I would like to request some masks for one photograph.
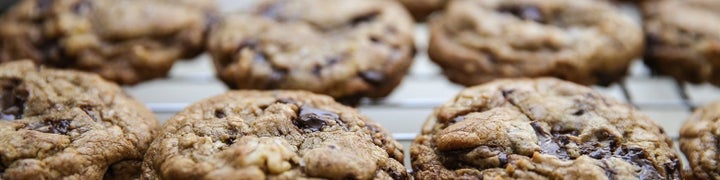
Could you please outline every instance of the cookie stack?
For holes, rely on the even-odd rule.
[[[679,179],[683,178],[718,179],[717,146],[720,102],[702,107],[693,114],[682,128],[680,144],[693,171],[684,171],[682,161],[665,131],[654,121],[629,104],[601,94],[584,85],[609,85],[623,80],[633,59],[644,55],[645,63],[658,73],[669,74],[682,81],[719,83],[720,75],[714,72],[720,52],[720,0],[671,0],[643,1],[640,6],[645,19],[643,27],[608,1],[588,0],[399,0],[265,0],[253,2],[241,11],[221,14],[213,1],[171,0],[22,0],[0,17],[0,121],[0,179],[413,179]],[[416,53],[413,16],[417,21],[428,20],[429,38],[428,55],[451,81],[468,87],[430,113],[410,148],[410,164],[403,164],[406,153],[388,130],[348,105],[357,105],[363,98],[386,98],[405,77]],[[194,57],[206,51],[212,58],[218,79],[234,90],[193,103],[166,121],[163,127],[149,109],[119,88],[166,76],[174,61]],[[672,11],[683,12],[680,19]]]

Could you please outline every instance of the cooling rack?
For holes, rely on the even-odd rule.
[[[419,131],[422,124],[431,113],[435,107],[454,97],[463,87],[450,82],[441,74],[440,69],[429,60],[425,51],[427,46],[428,34],[426,26],[421,24],[416,27],[415,39],[418,50],[413,66],[401,85],[388,97],[382,100],[364,101],[358,108],[361,112],[381,124],[392,133],[395,138],[403,144],[406,154],[409,154],[409,145]],[[658,122],[675,141],[678,137],[680,126],[689,115],[695,107],[720,99],[720,88],[707,84],[694,85],[677,82],[670,78],[655,76],[642,64],[640,60],[636,60],[631,67],[629,77],[623,82],[607,87],[592,87],[602,93],[625,101],[635,106]],[[168,78],[153,81],[130,87],[125,87],[126,91],[145,103],[156,115],[162,123],[188,105],[201,99],[217,95],[227,91],[226,87],[215,78],[213,66],[210,57],[206,54],[191,60],[181,61],[175,64]],[[230,11],[244,8],[246,1],[220,0],[219,2],[224,11]],[[623,4],[621,7],[639,20],[637,13],[631,5]],[[406,155],[406,165],[408,161],[409,155]]]

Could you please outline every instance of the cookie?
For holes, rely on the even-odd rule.
[[[720,169],[718,169],[718,164],[720,161],[720,156],[717,155],[719,151],[718,140],[720,137],[720,113],[720,100],[706,105],[700,108],[696,109],[694,113],[688,118],[681,128],[679,141],[681,150],[687,158],[694,176],[698,179],[720,179]]]
[[[208,49],[213,58],[218,77],[232,89],[287,89],[304,90],[329,95],[347,104],[356,104],[362,97],[379,98],[387,96],[400,82],[408,70],[413,58],[413,21],[401,5],[394,1],[376,0],[270,0],[259,3],[245,11],[227,16],[213,27],[209,36]]]
[[[397,0],[401,3],[407,8],[414,18],[415,20],[420,21],[424,20],[432,13],[436,11],[442,10],[450,0]]]
[[[159,130],[159,123],[149,109],[123,92],[117,85],[106,81],[96,75],[73,71],[51,69],[35,65],[30,60],[4,63],[0,67],[0,145],[0,179],[103,179],[121,179],[125,177],[139,177],[140,163],[154,136]]]
[[[422,179],[606,179],[680,179],[682,167],[680,159],[673,148],[672,142],[661,127],[647,116],[625,103],[605,96],[589,88],[576,84],[552,78],[498,80],[463,90],[455,98],[435,109],[422,127],[421,132],[412,144],[410,152],[415,178]]]
[[[152,144],[144,158],[142,179],[235,179],[239,177],[246,177],[252,179],[286,179],[309,178],[345,179],[410,179],[403,164],[403,153],[401,145],[390,136],[380,125],[361,115],[355,110],[337,103],[332,98],[303,91],[264,91],[245,90],[231,91],[193,104],[167,121],[162,131]]]
[[[720,1],[714,0],[659,0],[643,3],[644,24],[647,46],[644,56],[644,63],[657,74],[671,76],[680,81],[695,83],[709,82],[720,87]]]
[[[444,74],[453,82],[468,86],[484,83],[498,78],[551,76],[586,85],[596,84],[607,85],[620,80],[626,75],[630,61],[640,55],[643,48],[642,31],[639,24],[635,22],[627,15],[620,12],[617,8],[605,1],[571,0],[458,0],[450,2],[443,15],[431,20],[429,26],[430,30],[429,55],[434,62],[442,67]]]
[[[107,79],[123,84],[135,84],[139,82],[166,76],[174,61],[183,58],[192,58],[203,51],[207,30],[213,19],[214,5],[212,1],[166,0],[22,0],[0,18],[0,62],[22,59],[32,59],[37,63],[60,68],[69,68],[97,73]]]

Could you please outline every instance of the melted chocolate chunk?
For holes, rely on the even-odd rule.
[[[71,120],[65,119],[53,120],[55,119],[47,119],[46,121],[33,123],[29,125],[28,126],[28,130],[29,129],[45,133],[59,134],[66,135],[71,130],[70,128]]]
[[[568,137],[564,135],[555,136],[550,134],[546,132],[542,129],[541,125],[536,122],[531,122],[530,124],[535,132],[539,142],[538,142],[541,149],[541,153],[553,155],[561,159],[569,159],[571,158],[568,154],[567,150],[564,146],[571,142]]]
[[[314,75],[319,77],[320,75],[321,77],[322,67],[322,66],[318,64],[315,64],[312,69],[313,70],[311,70]]]
[[[41,12],[49,10],[53,5],[54,4],[54,0],[38,0],[36,1],[37,5],[36,6]]]
[[[79,107],[90,117],[95,121],[98,122],[100,119],[100,114],[96,111],[94,110],[92,106],[87,105],[83,105]]]
[[[459,116],[458,116],[454,118],[450,121],[450,124],[452,124],[460,122],[465,120],[465,116],[463,115]]]
[[[357,16],[353,18],[352,18],[350,22],[351,26],[356,26],[365,23],[373,21],[380,13],[381,12],[374,11],[372,12],[371,12]]]
[[[25,102],[30,93],[24,89],[20,80],[18,79],[0,79],[0,120],[10,120],[21,119],[24,112]]]
[[[339,115],[335,113],[328,111],[322,110],[305,105],[300,108],[298,118],[293,121],[293,124],[302,129],[310,130],[312,132],[316,132],[322,130],[328,123],[328,121],[339,121]]]
[[[529,20],[539,22],[544,22],[544,18],[542,12],[537,6],[531,5],[513,5],[509,6],[506,6],[500,7],[499,11],[503,13],[508,13],[525,20]]]
[[[220,109],[216,109],[214,112],[214,116],[219,119],[225,118],[226,116],[226,115],[223,110]]]
[[[574,112],[573,115],[576,116],[582,116],[585,112],[585,110],[578,110]]]
[[[360,93],[359,94],[355,94],[341,97],[334,99],[338,102],[342,104],[351,106],[355,106],[359,105],[364,96],[364,94]]]
[[[91,7],[91,3],[87,0],[83,0],[72,5],[71,9],[74,14],[82,15],[87,13],[90,9]]]
[[[273,3],[271,4],[265,4],[264,7],[262,7],[260,12],[258,13],[261,15],[268,18],[273,19],[280,21],[282,21],[284,20],[280,18],[279,15],[282,9],[282,4],[280,3]]]
[[[382,86],[384,83],[384,78],[385,78],[383,73],[375,71],[363,71],[358,74],[364,81],[373,86]]]
[[[294,100],[285,98],[278,98],[275,102],[275,103],[290,104],[295,104],[298,103]]]

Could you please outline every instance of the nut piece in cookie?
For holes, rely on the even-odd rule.
[[[194,57],[203,51],[208,28],[216,18],[213,0],[190,1],[186,0],[22,0],[0,17],[0,62],[22,59],[31,59],[40,64],[54,67],[76,69],[96,73],[107,79],[122,84],[133,84],[152,79],[166,76],[172,65],[178,59]]]
[[[145,156],[142,170],[144,179],[236,179],[241,176],[251,179],[286,179],[309,178],[344,179],[410,179],[403,164],[403,153],[401,145],[386,131],[379,125],[351,108],[341,105],[328,96],[318,95],[303,91],[245,91],[233,91],[195,103],[167,121],[163,130],[153,143]]]
[[[431,59],[443,69],[443,73],[453,82],[468,86],[476,85],[500,78],[551,76],[585,85],[597,84],[607,85],[620,80],[626,75],[628,67],[632,60],[641,55],[643,47],[642,29],[630,16],[620,12],[618,8],[605,1],[571,0],[456,0],[450,2],[443,14],[429,21],[430,37],[428,52]]]
[[[644,15],[644,25],[647,46],[644,57],[644,62],[654,73],[671,76],[680,81],[695,83],[708,82],[720,87],[720,1],[714,0],[658,0],[656,1],[648,1],[642,4],[642,11]]]
[[[268,0],[257,4],[248,10],[226,16],[211,30],[208,42],[208,51],[212,55],[218,77],[232,89],[287,89],[304,90],[329,95],[346,104],[356,104],[362,97],[379,98],[387,96],[399,84],[409,68],[414,54],[413,34],[413,21],[400,4],[394,1],[374,0]]]
[[[123,177],[139,177],[141,161],[153,138],[159,129],[159,124],[154,115],[142,104],[126,94],[116,85],[106,81],[97,75],[74,71],[52,69],[36,65],[28,60],[0,64],[0,145],[0,179],[100,179],[104,177],[110,179],[123,179]]]
[[[499,80],[463,90],[452,100],[437,108],[424,124],[420,133],[411,146],[411,158],[415,179],[472,179],[476,178],[505,179],[680,179],[682,167],[680,159],[673,148],[672,142],[660,126],[648,117],[629,105],[601,94],[589,88],[572,83],[551,78],[521,79]]]

